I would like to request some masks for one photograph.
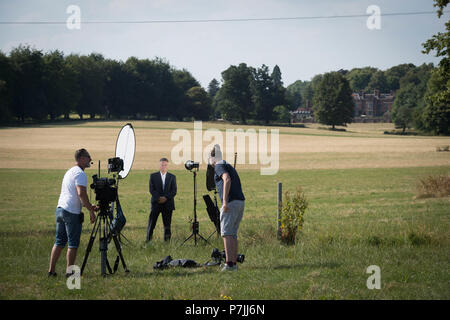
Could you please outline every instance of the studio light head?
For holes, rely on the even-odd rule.
[[[198,171],[199,167],[199,162],[195,162],[191,160],[187,160],[185,164],[185,168],[190,171],[194,170],[192,169],[197,169]]]
[[[123,171],[124,167],[124,163],[122,159],[118,157],[114,157],[116,158],[112,158],[108,159],[108,173],[114,172],[118,172]]]

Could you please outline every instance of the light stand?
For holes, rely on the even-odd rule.
[[[199,223],[197,220],[197,215],[196,211],[197,199],[196,200],[197,192],[197,185],[196,178],[198,170],[198,168],[194,169],[190,171],[193,173],[194,189],[194,205],[193,214],[192,231],[191,235],[183,241],[183,243],[179,246],[181,246],[186,242],[192,238],[194,239],[195,246],[196,244],[197,246],[197,237],[207,243],[209,241],[199,234]]]

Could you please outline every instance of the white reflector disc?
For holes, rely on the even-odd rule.
[[[116,144],[115,157],[118,157],[122,159],[124,163],[124,169],[119,172],[119,177],[123,179],[126,177],[131,169],[134,160],[135,150],[135,137],[134,130],[131,124],[127,124],[123,126],[118,136]]]

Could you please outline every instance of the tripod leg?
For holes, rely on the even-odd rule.
[[[199,234],[198,235],[200,238],[201,239],[205,241],[205,242],[209,244],[208,240],[204,238],[204,237]]]
[[[114,242],[116,249],[118,253],[118,257],[119,257],[121,261],[125,272],[128,273],[129,271],[127,268],[122,252],[121,247],[121,245],[117,234],[112,232],[110,229],[110,224],[111,226],[112,221],[110,217],[108,218],[107,216],[106,220],[108,235],[107,233],[107,238],[112,238]],[[116,262],[115,264],[114,269],[114,273],[117,269],[116,266]],[[111,274],[110,266],[109,268],[108,268],[110,271]]]
[[[117,235],[113,235],[113,238],[116,248],[117,251],[123,266],[125,272],[127,273],[130,271],[127,268],[122,252],[121,247],[121,245],[118,239],[118,237]]]
[[[106,275],[106,258],[107,260],[106,250],[101,250],[101,275],[105,277]]]
[[[216,230],[214,231],[208,236],[207,240],[209,240],[217,231]]]
[[[98,222],[98,215],[95,221],[94,226],[92,230],[90,238],[83,261],[82,268],[81,266],[80,276],[82,275],[85,267],[87,263],[88,258],[94,242],[96,237],[99,225]]]
[[[194,235],[194,233],[193,233],[187,238],[186,238],[180,246],[180,247],[186,242],[191,239]]]
[[[107,237],[106,228],[108,227],[105,216],[102,216],[102,220],[103,224],[101,222],[101,231],[102,233],[100,237],[100,242],[101,262],[101,274],[106,277],[107,257]]]

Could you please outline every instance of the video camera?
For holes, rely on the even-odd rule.
[[[93,182],[90,186],[94,191],[96,195],[96,200],[104,202],[113,202],[117,200],[118,190],[117,182],[116,178],[100,177],[97,174],[92,176]],[[116,157],[108,159],[108,173],[115,172],[119,172],[123,170],[124,166],[123,160],[119,157]]]
[[[103,202],[112,202],[116,201],[118,193],[118,189],[116,183],[116,179],[105,177],[100,177],[100,179],[97,174],[92,176],[94,182],[90,186],[94,191],[96,195],[96,200]]]

